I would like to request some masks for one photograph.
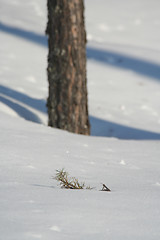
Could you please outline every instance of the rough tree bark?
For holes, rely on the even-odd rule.
[[[47,70],[48,74],[49,90],[49,96],[47,101],[48,113],[48,125],[54,127],[80,134],[89,135],[90,131],[90,127],[88,115],[86,73],[86,35],[84,23],[84,14],[83,16],[84,9],[83,0],[48,0],[48,22],[46,32],[48,36],[48,44],[49,48],[48,59],[48,66]]]

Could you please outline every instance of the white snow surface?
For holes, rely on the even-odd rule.
[[[46,101],[48,93],[48,88],[46,72],[47,62],[47,40],[44,33],[47,20],[46,1],[40,0],[30,0],[26,1],[18,0],[1,0],[0,15],[0,52],[1,56],[0,61],[0,240],[32,240],[36,239],[51,240],[103,240],[107,239],[112,240],[160,240],[160,234],[159,228],[160,222],[160,79],[160,16],[159,12],[160,6],[160,0],[136,0],[132,1],[124,0],[100,0],[85,0],[85,12],[88,43],[87,48],[87,64],[89,111],[92,130],[92,136],[82,136],[51,128],[47,126],[47,118]],[[95,188],[91,190],[73,190],[61,189],[57,182],[52,178],[58,169],[66,168],[70,175]],[[102,182],[110,188],[111,192],[98,191],[102,189]]]

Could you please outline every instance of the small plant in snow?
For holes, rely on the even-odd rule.
[[[67,173],[64,169],[60,169],[62,170],[56,170],[56,176],[53,178],[56,180],[60,183],[61,188],[72,189],[93,189],[89,186],[85,186],[85,183],[79,183],[78,179],[74,177],[69,177],[68,171]]]

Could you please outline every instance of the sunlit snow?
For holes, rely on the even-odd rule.
[[[160,240],[159,226],[160,220],[160,79],[160,24],[160,1],[142,0],[129,1],[125,0],[85,0],[85,13],[88,44],[87,45],[87,71],[89,110],[91,126],[91,136],[80,136],[56,129],[47,126],[47,116],[46,101],[48,94],[48,86],[46,73],[47,63],[47,39],[44,33],[47,20],[47,14],[46,1],[40,0],[1,0],[0,15],[0,51],[1,55],[0,62],[0,221],[0,240],[30,240],[34,239],[53,240],[125,240]],[[63,168],[68,171],[70,175],[91,186],[93,190],[73,190],[61,189],[58,183],[53,179],[57,169]],[[111,192],[100,191],[103,183],[110,188]]]

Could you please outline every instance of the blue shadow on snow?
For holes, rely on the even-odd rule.
[[[25,94],[12,89],[8,87],[6,87],[2,85],[0,85],[0,93],[4,95],[12,98],[29,106],[44,113],[48,112],[46,110],[46,101],[42,99],[36,99],[29,96]]]
[[[43,35],[29,31],[21,29],[20,28],[7,25],[1,22],[0,23],[0,31],[10,34],[14,36],[19,37],[34,43],[42,46],[47,47],[47,37],[44,35]]]
[[[116,68],[120,68],[133,71],[138,74],[145,76],[150,77],[156,80],[160,80],[160,65],[152,62],[141,59],[114,52],[111,51],[98,49],[91,47],[87,46],[87,58],[90,59],[100,62],[104,64],[109,65]],[[44,35],[38,34],[31,31],[24,30],[16,27],[10,26],[1,22],[0,23],[0,31],[22,38],[29,41],[40,45],[44,47],[47,47],[47,37]]]
[[[1,102],[9,107],[13,110],[21,117],[29,121],[31,121],[37,123],[42,124],[42,123],[39,117],[31,111],[17,103],[16,103],[5,97],[0,95],[0,102]]]
[[[91,128],[91,135],[93,136],[108,137],[114,137],[119,139],[128,140],[160,140],[160,133],[150,132],[152,131],[143,130],[131,127],[118,124],[105,120],[100,119],[92,116],[90,116]],[[29,121],[35,122],[37,123],[41,123],[41,121],[36,114],[29,110],[24,106],[20,105],[22,103],[42,112],[46,112],[46,102],[43,100],[38,100],[30,97],[23,93],[19,93],[18,91],[14,90],[11,89],[11,88],[0,85],[0,101],[4,104],[11,108],[13,110],[20,116]],[[18,103],[17,103],[19,100],[20,104]],[[17,101],[16,103],[15,100]]]
[[[109,65],[113,67],[129,70],[133,71],[138,74],[148,77],[154,78],[156,80],[160,80],[160,65],[144,60],[128,56],[118,53],[113,52],[106,50],[102,50],[90,47],[87,47],[87,55],[88,59],[93,59],[93,60],[101,62],[101,63]]]
[[[119,139],[128,140],[160,140],[160,133],[152,132],[153,131],[142,130],[137,128],[126,126],[116,123],[111,122],[106,120],[104,120],[91,116],[90,115],[91,131],[91,135],[93,136],[110,137],[114,137]]]
[[[21,93],[8,87],[7,87],[0,85],[0,101],[4,104],[11,108],[13,110],[20,116],[29,121],[35,122],[41,124],[42,122],[40,118],[34,113],[26,107],[23,105],[22,107],[22,104],[24,104],[32,108],[41,112],[45,113],[47,112],[46,105],[46,101],[41,99],[37,99],[30,97],[23,93]],[[16,103],[15,101],[16,99]]]

